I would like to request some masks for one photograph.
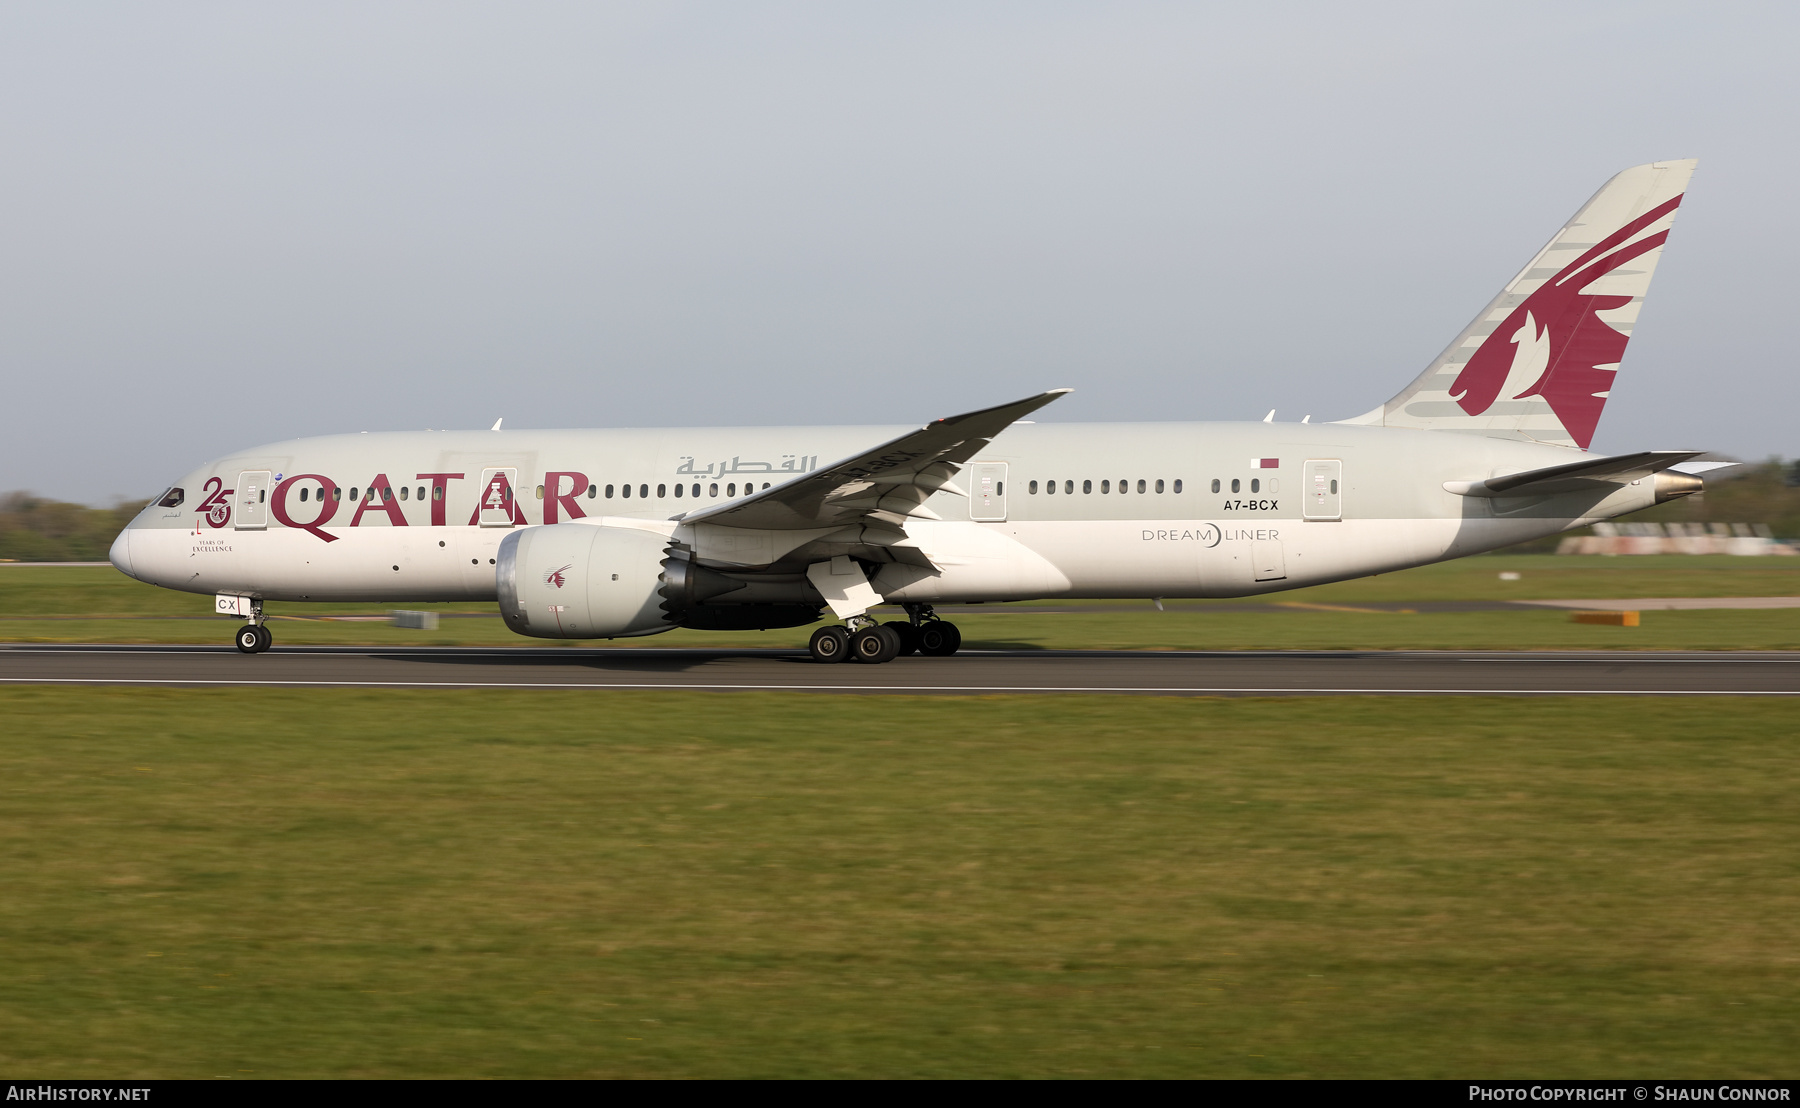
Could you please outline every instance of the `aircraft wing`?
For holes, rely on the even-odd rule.
[[[863,452],[757,493],[681,516],[682,523],[776,530],[818,529],[869,521],[899,526],[908,518],[938,519],[923,503],[940,490],[968,496],[951,478],[1007,426],[1072,390],[1055,389],[1007,404],[941,419]]]
[[[1534,496],[1595,490],[1607,485],[1623,484],[1680,465],[1705,451],[1644,451],[1632,454],[1595,458],[1475,481],[1444,482],[1444,489],[1458,495],[1490,498]]]

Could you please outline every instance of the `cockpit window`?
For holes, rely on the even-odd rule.
[[[176,507],[182,504],[185,498],[184,490],[179,487],[171,487],[157,502],[158,506],[165,507]]]

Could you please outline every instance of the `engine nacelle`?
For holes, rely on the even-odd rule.
[[[584,639],[633,637],[655,634],[680,626],[709,630],[747,630],[803,626],[819,619],[822,604],[803,578],[750,582],[691,562],[691,553],[655,533],[630,528],[573,522],[517,529],[502,539],[496,560],[496,586],[502,617],[513,632],[534,637]]]
[[[565,523],[514,530],[501,541],[496,561],[496,585],[501,613],[510,630],[523,635],[550,638],[614,638],[655,634],[677,626],[663,606],[661,575],[668,541],[658,534],[629,528],[575,523]]]

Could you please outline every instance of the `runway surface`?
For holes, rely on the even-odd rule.
[[[1290,652],[968,651],[949,658],[906,657],[884,665],[814,664],[803,651],[435,647],[282,647],[250,657],[229,647],[185,646],[0,644],[0,684],[313,687],[461,687],[540,689],[684,689],[715,691],[795,691],[850,694],[1114,693],[1168,695],[1570,695],[1800,695],[1800,653],[1596,652]]]

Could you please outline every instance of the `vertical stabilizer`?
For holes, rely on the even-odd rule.
[[[1346,423],[1468,432],[1588,448],[1696,160],[1683,160],[1635,166],[1611,178],[1421,375],[1385,405]]]

